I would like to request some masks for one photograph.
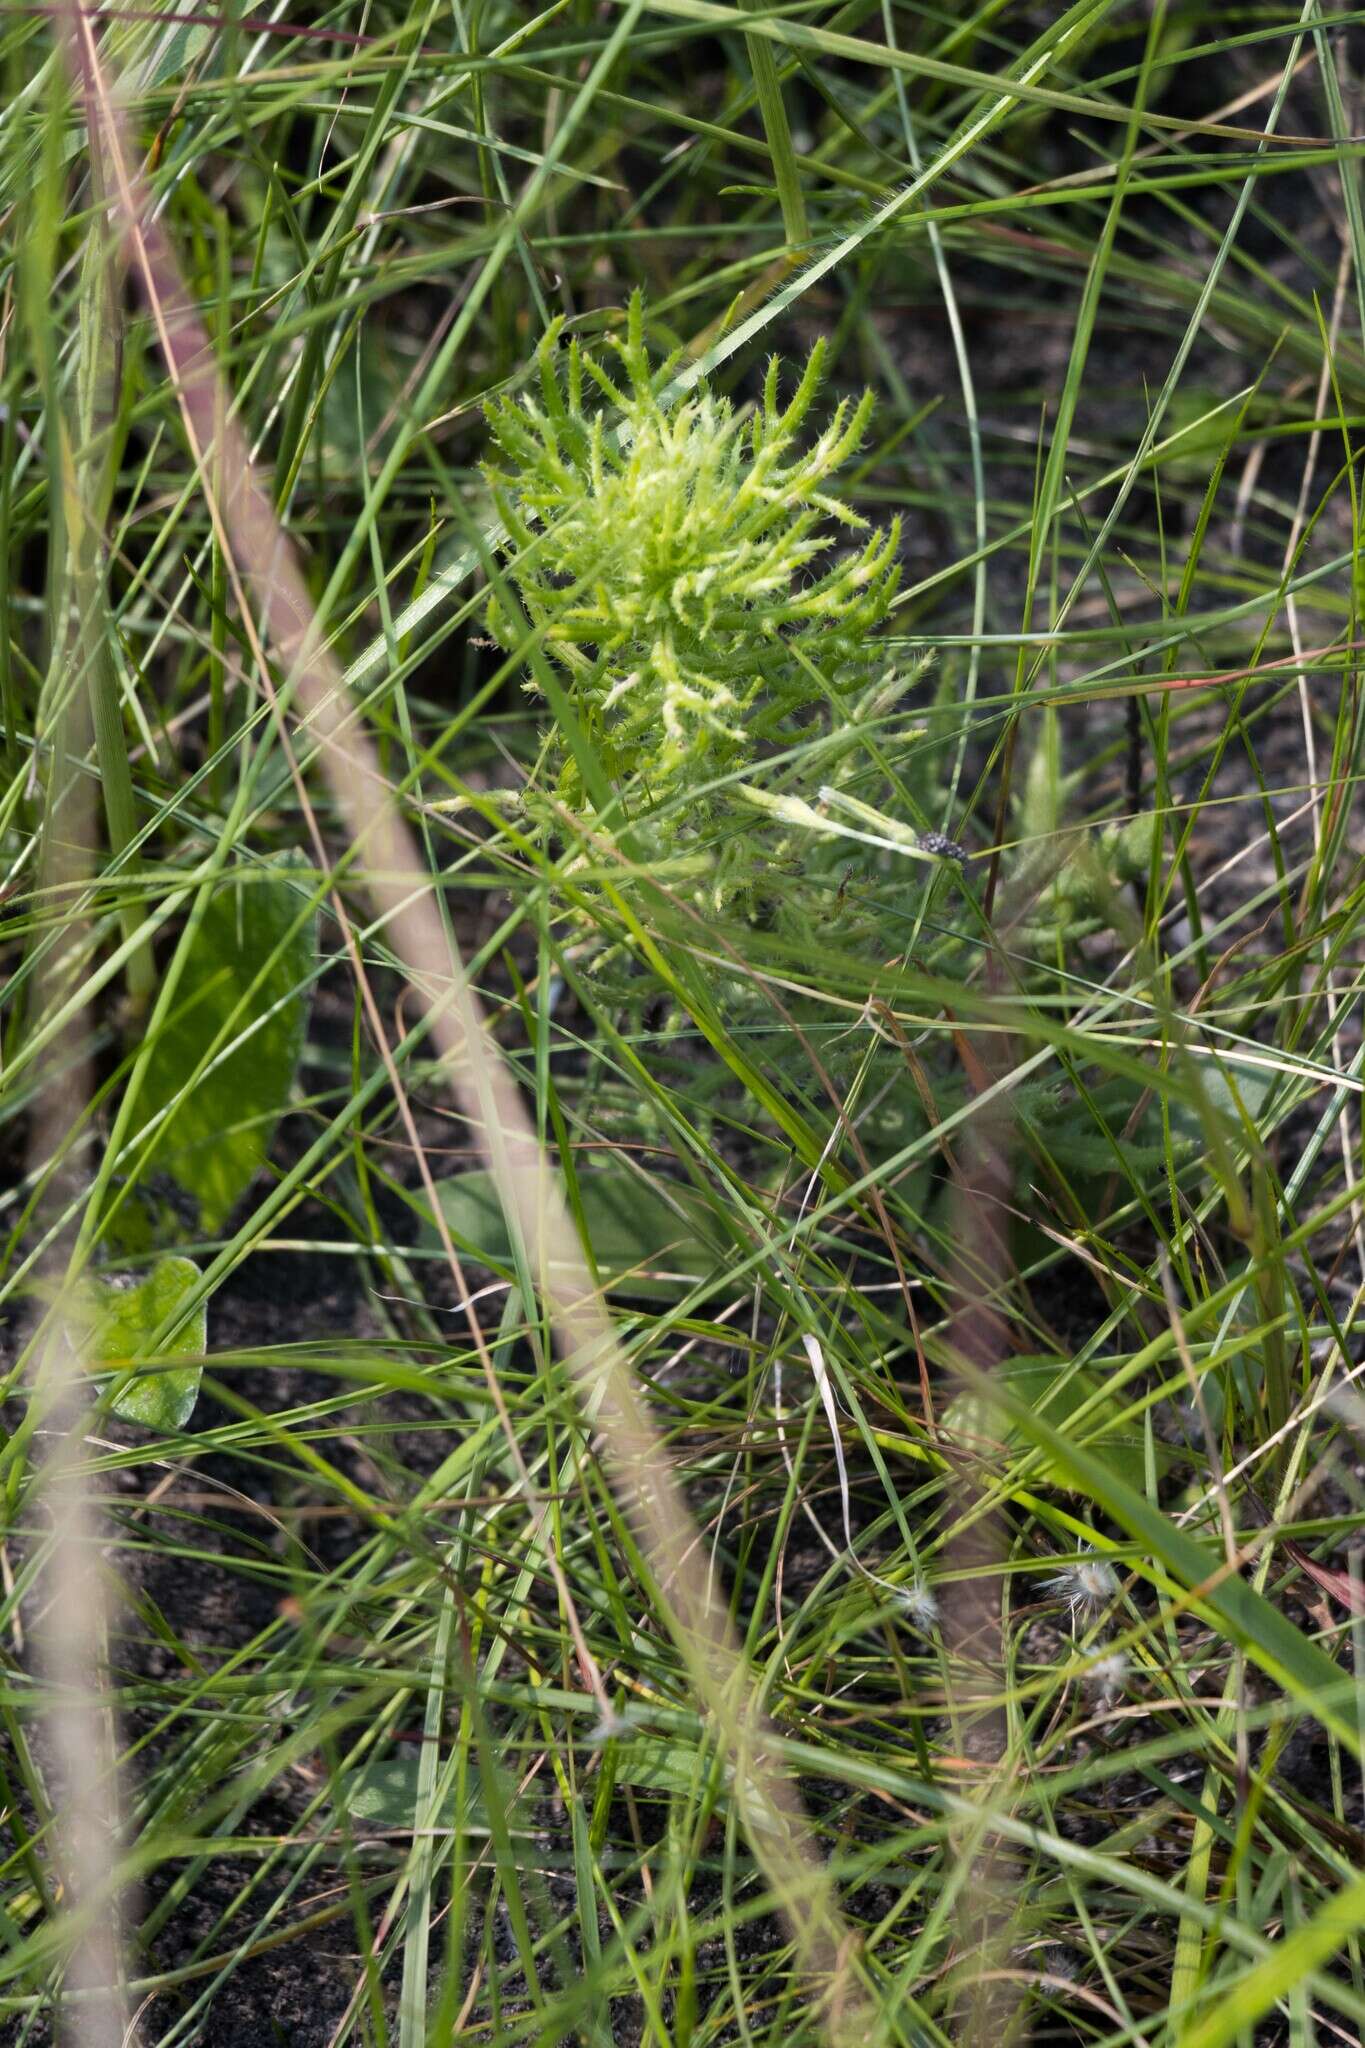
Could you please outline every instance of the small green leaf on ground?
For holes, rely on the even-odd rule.
[[[93,1363],[120,1376],[130,1365],[148,1365],[129,1380],[111,1404],[115,1414],[160,1430],[179,1430],[188,1422],[198,1397],[207,1340],[207,1304],[200,1302],[177,1335],[170,1350],[154,1360],[148,1356],[155,1332],[186,1298],[201,1277],[194,1261],[174,1254],[160,1259],[145,1278],[129,1286],[102,1278],[97,1284],[96,1316],[92,1338]]]
[[[620,1293],[645,1297],[678,1292],[716,1272],[725,1253],[713,1218],[701,1196],[685,1185],[648,1180],[622,1162],[581,1171],[577,1179],[588,1243],[604,1286]],[[440,1182],[437,1190],[445,1220],[458,1245],[493,1267],[510,1264],[514,1256],[502,1209],[491,1174],[479,1169]],[[425,1233],[429,1243],[437,1240],[433,1225]]]
[[[1143,1433],[1130,1421],[1120,1428],[1121,1404],[1109,1394],[1093,1401],[1100,1384],[1093,1372],[1057,1358],[1021,1356],[1004,1361],[998,1370],[1008,1393],[1061,1430],[1085,1404],[1090,1404],[1078,1431],[1093,1453],[1135,1490],[1145,1491]],[[987,1455],[992,1446],[1024,1444],[1027,1436],[986,1392],[964,1390],[949,1404],[942,1417],[943,1430],[962,1441],[965,1449]],[[1053,1458],[1046,1459],[1041,1483],[1069,1490],[1087,1490],[1071,1470]]]
[[[338,1794],[347,1811],[355,1818],[371,1825],[392,1828],[411,1828],[418,1808],[420,1758],[403,1755],[365,1762],[360,1768],[344,1773],[338,1780]],[[470,1817],[466,1811],[465,1820],[468,1826]]]

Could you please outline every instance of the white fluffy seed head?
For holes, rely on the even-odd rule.
[[[636,1732],[637,1722],[635,1710],[629,1706],[619,1710],[608,1704],[604,1706],[598,1720],[588,1732],[585,1739],[591,1745],[598,1746],[611,1741],[629,1740]]]
[[[1115,1698],[1125,1689],[1130,1669],[1128,1654],[1121,1650],[1113,1650],[1097,1660],[1086,1673],[1086,1681],[1106,1702]]]
[[[917,1577],[899,1591],[899,1604],[902,1610],[915,1626],[925,1632],[932,1630],[937,1624],[939,1617],[939,1602],[933,1590],[922,1577]]]
[[[1104,1558],[1093,1555],[1082,1555],[1074,1565],[1068,1566],[1047,1581],[1048,1589],[1067,1603],[1073,1619],[1093,1620],[1105,1610],[1119,1592],[1119,1580],[1113,1568]]]

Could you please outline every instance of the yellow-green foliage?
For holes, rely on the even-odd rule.
[[[549,655],[572,681],[580,714],[612,777],[640,774],[654,789],[734,760],[800,708],[824,699],[852,665],[867,683],[863,642],[886,615],[897,583],[898,522],[876,531],[828,490],[829,479],[860,444],[873,400],[839,400],[822,432],[804,449],[797,446],[822,382],[824,348],[818,343],[788,404],[779,403],[779,360],[770,361],[759,405],[739,409],[702,386],[670,398],[671,362],[654,372],[645,344],[639,294],[632,299],[624,337],[611,337],[616,376],[572,343],[561,353],[557,322],[539,347],[539,395],[498,399],[487,410],[501,462],[485,467],[510,543],[509,579]],[[506,645],[518,636],[496,599],[489,606],[490,627]],[[864,534],[861,546],[821,565],[840,530]]]

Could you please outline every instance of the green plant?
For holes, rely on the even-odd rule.
[[[128,111],[148,230],[163,231],[210,341],[173,376],[88,143],[102,101],[53,48],[68,9],[6,16],[0,257],[0,1340],[5,1343],[0,2037],[390,2043],[614,2040],[814,2048],[834,2031],[900,2048],[987,2035],[1188,2048],[1365,2037],[1358,1753],[1361,1271],[1361,638],[1359,54],[1325,8],[999,7],[972,24],[943,9],[453,6],[341,3],[324,21],[107,20],[84,52]],[[264,603],[243,617],[219,456],[227,420],[247,436],[510,1062],[696,1519],[678,1554],[706,1556],[837,1904],[851,1995],[800,1968],[743,1765],[690,1676],[673,1575],[641,1551],[600,1409],[577,1402],[523,1242],[477,1169],[485,1106],[453,1099],[401,976],[402,930],[366,908],[377,846],[343,828]],[[62,1598],[51,1574],[53,1414],[28,1394],[48,1306],[81,1323],[90,1427],[70,1439],[96,1518],[65,1547],[111,1612],[89,1660],[126,1807],[89,1913],[63,1844],[72,1783],[53,1742],[68,1701],[36,1659]],[[817,554],[795,560],[785,511],[739,556],[736,520],[774,350],[783,416],[821,332],[824,380],[775,468],[789,477],[877,391],[860,450],[815,486],[871,525],[801,503]],[[648,581],[636,531],[616,548],[638,412],[666,467],[660,503],[727,480],[699,575],[787,555],[787,581],[736,598]],[[771,619],[859,557],[899,511],[902,584],[867,617]],[[69,1944],[122,1916],[126,2009],[104,2025]],[[90,884],[55,888],[41,849],[66,845],[66,791],[92,799]],[[224,388],[193,453],[182,407],[186,373],[212,362]],[[601,335],[641,283],[641,386]],[[493,391],[530,457],[487,443]],[[513,518],[491,541],[487,455]],[[1000,1939],[975,1909],[994,1864]],[[561,310],[612,386],[572,358]],[[304,1096],[293,1066],[314,983]]]
[[[181,1255],[161,1256],[143,1278],[101,1278],[96,1282],[90,1347],[92,1362],[103,1371],[109,1369],[113,1389],[110,1403],[113,1413],[161,1431],[184,1428],[196,1406],[207,1339],[207,1307],[201,1298],[181,1328],[173,1347],[150,1354],[158,1329],[178,1312],[195,1289],[200,1276],[195,1263]]]
[[[944,759],[963,731],[964,712],[946,683],[916,721],[904,709],[926,663],[897,663],[881,634],[897,587],[898,520],[816,573],[839,532],[867,527],[827,486],[867,431],[873,395],[842,402],[806,450],[799,444],[822,385],[825,349],[817,343],[788,405],[779,404],[780,361],[769,360],[760,403],[746,412],[705,387],[680,391],[676,356],[653,368],[645,342],[643,300],[633,295],[624,335],[607,338],[621,369],[613,376],[552,323],[536,355],[537,395],[501,396],[486,411],[501,463],[484,465],[507,535],[512,604],[495,588],[486,615],[498,641],[515,650],[527,639],[519,609],[571,689],[571,704],[616,794],[628,798],[631,847],[657,925],[659,879],[708,921],[734,965],[717,973],[711,993],[736,1029],[763,1033],[768,1062],[786,1089],[799,1088],[829,1009],[790,990],[779,1022],[751,970],[761,962],[784,974],[818,950],[840,959],[850,995],[861,1001],[879,964],[904,946],[907,878],[915,866],[960,873],[967,851],[928,824],[945,813]],[[1010,939],[1027,981],[1026,951],[1047,962],[1074,960],[1079,942],[1112,922],[1117,888],[1150,858],[1151,817],[1051,844],[1064,789],[1058,737],[1050,724],[1013,809],[1026,847],[1013,892],[1030,907]],[[961,1108],[962,1078],[954,1059],[924,1059],[913,1078],[897,1045],[843,1030],[821,1048],[825,1071],[842,1093],[855,1083],[868,1106],[863,1137],[876,1153],[926,1131],[925,1089],[939,1118]],[[611,914],[586,882],[591,911],[577,920],[600,983],[637,1018],[657,983],[633,950],[608,941]],[[972,978],[983,932],[980,914],[938,892],[939,916],[920,944],[924,965],[947,980]],[[556,726],[547,752],[557,800],[538,811],[551,836],[562,831],[562,801],[587,802],[578,753]],[[1024,1118],[1042,1109],[1046,1155],[1074,1169],[1075,1105],[1054,1086],[1034,1090]],[[1088,1132],[1087,1165],[1114,1163],[1113,1143]],[[592,852],[566,862],[570,873],[595,870]],[[722,1063],[709,1085],[729,1083]]]
[[[266,1159],[277,1123],[288,1104],[305,1040],[316,954],[316,917],[297,877],[298,861],[287,853],[221,878],[196,921],[187,930],[169,1011],[151,1037],[134,1098],[136,1133],[130,1147],[136,1165],[109,1234],[116,1247],[131,1252],[177,1240],[186,1222],[205,1235],[219,1232]]]
[[[898,519],[820,571],[815,566],[833,545],[834,529],[864,532],[868,523],[829,491],[830,479],[863,440],[874,398],[841,401],[811,446],[797,446],[822,384],[826,348],[817,342],[790,401],[779,402],[780,359],[769,361],[760,403],[746,410],[703,386],[685,394],[670,384],[678,356],[654,370],[644,342],[643,301],[632,296],[624,337],[608,337],[620,365],[619,380],[571,340],[562,366],[557,356],[562,320],[552,323],[536,355],[539,396],[499,397],[486,412],[503,463],[484,468],[511,545],[510,578],[532,626],[572,685],[576,706],[612,778],[639,778],[653,801],[751,754],[760,740],[778,740],[818,701],[868,674],[868,638],[886,617],[897,583]],[[496,595],[489,604],[489,627],[506,645],[518,646],[522,632]],[[561,779],[578,795],[576,765],[561,739]]]

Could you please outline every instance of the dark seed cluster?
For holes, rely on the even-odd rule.
[[[918,834],[918,844],[921,850],[929,854],[963,864],[971,857],[968,850],[959,842],[937,831]]]

